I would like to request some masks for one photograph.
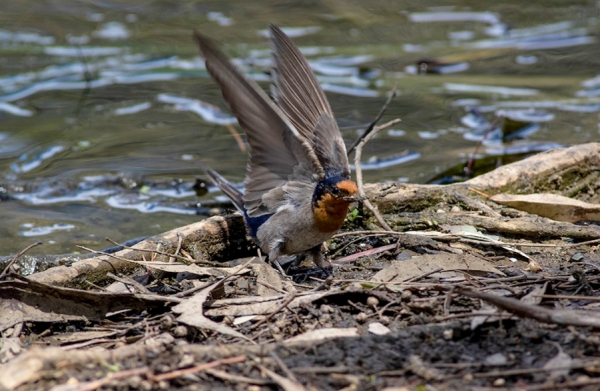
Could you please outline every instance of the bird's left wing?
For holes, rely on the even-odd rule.
[[[332,177],[337,175],[349,178],[350,172],[345,146],[329,103],[314,74],[307,61],[292,40],[278,27],[271,25],[270,30],[273,53],[274,65],[272,75],[273,82],[272,93],[277,104],[301,135],[312,142],[312,147],[327,175]]]

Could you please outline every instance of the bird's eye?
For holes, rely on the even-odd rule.
[[[340,189],[338,187],[334,186],[333,188],[332,186],[331,193],[334,195],[338,195],[340,193]]]

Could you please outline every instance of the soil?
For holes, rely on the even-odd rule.
[[[180,323],[170,307],[124,311],[108,315],[104,321],[82,322],[25,323],[20,338],[26,351],[36,353],[34,347],[55,345],[67,349],[59,360],[45,359],[44,368],[34,380],[18,386],[17,390],[37,390],[69,385],[77,389],[212,389],[242,389],[246,390],[293,389],[337,390],[341,389],[376,390],[392,387],[411,389],[598,389],[600,382],[599,337],[593,328],[543,323],[497,311],[498,316],[476,317],[477,311],[494,309],[482,301],[452,292],[452,287],[469,286],[481,291],[503,291],[505,295],[519,299],[535,289],[558,298],[541,298],[540,306],[547,308],[596,310],[600,257],[597,244],[578,246],[557,242],[557,247],[539,247],[527,252],[545,270],[538,272],[524,271],[527,264],[521,260],[514,263],[507,258],[506,250],[460,246],[466,252],[487,259],[506,275],[467,276],[461,272],[452,277],[440,278],[434,274],[410,283],[391,285],[368,283],[376,272],[387,267],[392,260],[438,252],[427,248],[429,241],[411,237],[397,249],[366,257],[333,268],[333,276],[324,284],[327,275],[319,270],[301,265],[288,270],[298,291],[320,288],[337,293],[292,309],[282,309],[260,325],[259,318],[231,326],[258,345],[229,336]],[[88,359],[72,363],[68,358],[72,348],[82,341],[61,343],[60,337],[91,331],[116,331],[111,337],[93,338],[76,350],[130,351],[126,360],[106,356],[106,360]],[[338,338],[289,346],[282,341],[309,331],[332,328],[356,329],[358,337]],[[193,281],[168,273],[160,279],[151,278],[147,289],[162,294],[172,294],[190,287]],[[256,276],[243,276],[225,284],[223,298],[257,296]],[[243,362],[215,366],[217,372],[201,370],[161,381],[160,376],[196,365],[244,354]],[[363,236],[343,251],[349,254],[388,244],[397,239]],[[268,375],[264,367],[291,381],[291,386]],[[140,373],[120,378],[118,374],[140,367]],[[567,370],[547,370],[553,359]],[[346,235],[337,244],[337,248],[358,238]],[[377,335],[369,328],[380,324],[387,334]],[[231,318],[213,317],[216,321],[231,325]],[[89,381],[102,381],[92,387]]]

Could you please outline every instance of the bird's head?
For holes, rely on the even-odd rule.
[[[358,200],[358,189],[356,184],[351,180],[341,177],[334,177],[320,181],[317,185],[313,197],[313,218],[318,229],[323,232],[335,232],[341,227],[348,211],[348,208],[351,203]]]
[[[317,185],[313,197],[313,205],[317,206],[318,203],[327,205],[342,204],[348,204],[355,201],[358,201],[357,186],[353,181],[340,177],[333,177],[320,181]]]

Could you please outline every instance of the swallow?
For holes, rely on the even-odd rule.
[[[219,85],[224,97],[245,133],[250,149],[243,193],[211,168],[202,166],[206,174],[244,216],[248,233],[273,264],[283,273],[276,259],[281,255],[310,254],[315,265],[322,269],[329,268],[321,249],[322,243],[330,238],[341,228],[351,203],[358,199],[356,183],[352,181],[345,145],[330,105],[307,61],[290,38],[278,27],[270,24],[270,35],[273,63],[271,74],[271,98],[249,77],[227,58],[210,39],[195,31],[194,37],[205,60],[206,69]]]

